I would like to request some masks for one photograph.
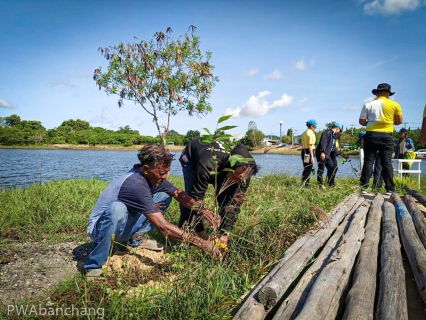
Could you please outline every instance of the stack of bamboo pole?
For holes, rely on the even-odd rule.
[[[249,294],[234,317],[235,320],[244,319],[329,319],[408,319],[405,280],[405,274],[400,249],[402,244],[411,266],[420,295],[426,304],[426,219],[415,203],[414,197],[426,207],[426,197],[407,187],[408,194],[401,199],[397,193],[393,193],[388,202],[379,194],[371,202],[354,194],[341,202],[330,215],[331,223],[322,229],[310,232],[295,242],[285,253],[276,265]],[[307,264],[314,261],[308,268]]]

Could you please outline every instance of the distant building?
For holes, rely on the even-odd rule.
[[[233,135],[230,139],[232,141],[238,141],[242,139],[245,135],[246,134],[237,134]]]

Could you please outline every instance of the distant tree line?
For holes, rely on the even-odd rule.
[[[156,137],[140,135],[137,130],[132,130],[129,125],[122,127],[115,131],[99,127],[92,127],[89,122],[80,119],[74,120],[70,119],[63,122],[59,127],[47,130],[40,121],[30,120],[23,120],[17,115],[12,115],[8,117],[0,117],[0,145],[9,146],[20,146],[50,144],[63,144],[86,145],[94,146],[99,145],[118,145],[125,146],[140,145],[148,143],[162,143],[162,139],[158,136]],[[166,141],[177,145],[185,145],[192,139],[200,136],[200,132],[196,130],[189,130],[186,135],[182,135],[171,129],[167,135]]]

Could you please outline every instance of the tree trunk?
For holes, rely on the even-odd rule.
[[[365,231],[364,227],[369,205],[362,205],[356,211],[342,242],[334,252],[315,282],[306,300],[302,309],[297,317],[298,320],[325,319],[333,319],[340,318],[338,310],[342,310],[344,302],[344,292],[347,287],[353,266],[364,236]]]
[[[258,292],[271,277],[280,269],[283,264],[293,256],[295,252],[296,252],[313,236],[313,232],[309,232],[294,242],[286,251],[283,256],[277,264],[263,279],[250,293],[247,298],[233,318],[234,319],[246,320],[255,319],[261,319],[264,317],[265,311],[264,305],[258,302]]]
[[[368,215],[367,225],[365,231],[365,237],[362,243],[356,265],[351,288],[346,299],[346,307],[343,319],[359,319],[372,320],[374,317],[374,312],[376,288],[376,282],[378,266],[379,247],[380,237],[380,226],[382,215],[382,206],[384,199],[382,195],[378,194],[374,199]]]
[[[396,214],[401,236],[402,242],[415,278],[416,283],[423,301],[426,303],[426,251],[417,234],[415,228],[413,221],[408,211],[398,194],[394,192],[392,195],[391,200],[395,204]]]
[[[403,266],[400,248],[400,243],[397,226],[395,218],[395,208],[390,202],[384,202],[383,207],[383,229],[382,234],[383,240],[381,250],[381,265],[379,293],[377,308],[377,320],[383,319],[387,320],[396,319],[394,320],[408,319],[407,308],[405,280],[405,272]]]
[[[349,224],[348,222],[354,217],[354,213],[346,216],[345,220],[339,226],[336,231],[326,244],[317,258],[310,268],[306,272],[295,288],[294,288],[289,296],[281,305],[275,314],[273,319],[280,320],[294,319],[301,310],[313,285],[320,273],[327,263],[330,257],[335,251],[341,243],[345,233],[348,231]],[[368,207],[371,205],[365,200],[362,205]]]
[[[291,284],[299,275],[302,270],[315,254],[325,243],[330,237],[340,223],[345,217],[358,200],[358,196],[353,196],[346,204],[346,205],[340,208],[332,219],[329,227],[318,231],[302,248],[295,253],[291,259],[287,261],[265,285],[259,292],[259,299],[267,310],[272,307],[280,300]]]
[[[426,207],[426,196],[408,187],[406,187],[406,189],[407,193],[408,193],[415,198],[425,207]]]
[[[415,204],[414,199],[413,197],[407,194],[403,197],[403,202],[404,202],[410,214],[414,224],[415,228],[420,239],[423,244],[423,245],[426,249],[426,219],[419,209],[417,205]]]

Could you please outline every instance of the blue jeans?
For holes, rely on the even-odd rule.
[[[87,271],[101,268],[107,261],[111,246],[111,236],[115,233],[115,242],[127,242],[128,245],[135,247],[142,243],[144,239],[143,235],[153,229],[153,226],[144,214],[140,213],[129,213],[125,204],[119,201],[115,201],[109,204],[96,223],[93,233],[93,242],[91,251],[86,261],[84,268]],[[165,207],[160,209],[164,215],[172,200],[170,196],[163,192],[153,194],[153,200],[155,204],[163,202]]]

